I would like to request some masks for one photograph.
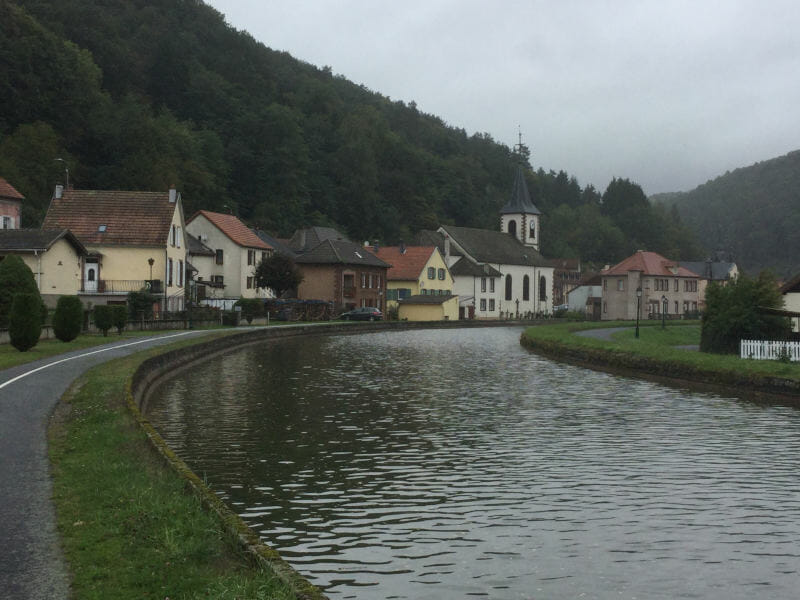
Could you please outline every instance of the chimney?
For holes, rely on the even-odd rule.
[[[450,240],[449,235],[445,234],[444,239],[444,253],[445,262],[449,267],[450,249]]]
[[[404,241],[401,240],[399,246],[400,252],[401,254],[405,254],[406,252],[406,247]]]
[[[54,198],[58,199],[62,198],[64,189],[64,186],[58,183],[55,187]]]
[[[171,203],[175,203],[177,199],[177,191],[173,184],[169,190],[169,202]]]

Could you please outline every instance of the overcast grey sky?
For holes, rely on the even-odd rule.
[[[730,170],[800,149],[800,3],[796,0],[717,0],[711,1],[587,0],[509,1],[473,0],[314,0],[208,0],[234,28],[247,31],[263,44],[318,66],[329,65],[334,72],[395,100],[416,101],[418,108],[468,132],[488,132],[495,140],[513,146],[521,129],[535,168],[563,170],[577,177],[582,186],[591,183],[602,192],[612,177],[626,177],[640,184],[647,193],[688,190]]]

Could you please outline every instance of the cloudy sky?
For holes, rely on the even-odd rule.
[[[515,145],[519,128],[532,152],[533,167],[565,171],[603,191],[612,177],[626,177],[640,184],[648,194],[690,189],[729,170],[800,149],[800,2],[793,0],[403,0],[208,0],[234,28],[245,30],[269,47],[285,51],[304,61],[323,67],[395,100],[416,101],[418,108],[470,133],[487,131],[497,142]]]

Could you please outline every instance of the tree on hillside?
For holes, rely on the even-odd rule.
[[[787,318],[765,313],[762,308],[782,308],[783,300],[775,278],[771,273],[764,271],[756,279],[742,275],[726,285],[714,284],[709,285],[706,291],[706,308],[702,316],[700,350],[706,352],[735,354],[739,352],[739,343],[741,339],[758,339],[777,340],[784,339],[791,329]]]
[[[257,287],[262,288],[268,288],[272,289],[276,297],[280,298],[284,293],[296,289],[303,280],[303,278],[295,264],[293,259],[281,254],[276,253],[264,260],[260,261],[255,270],[255,278]]]

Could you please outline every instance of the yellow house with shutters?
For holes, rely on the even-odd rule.
[[[439,249],[435,246],[400,246],[374,248],[374,253],[382,260],[392,265],[387,273],[387,309],[399,308],[401,300],[417,296],[427,296],[456,298],[456,308],[454,317],[447,314],[449,318],[458,319],[458,300],[453,294],[454,280]],[[442,320],[445,316],[439,303],[429,302],[424,310],[417,310],[407,313],[414,315],[408,320]]]
[[[69,229],[88,251],[84,261],[78,293],[84,303],[103,304],[125,303],[129,292],[147,289],[157,297],[159,310],[182,311],[185,305],[186,259],[185,225],[180,192],[172,188],[165,192],[86,190],[65,189],[61,186],[57,186],[43,223],[42,229]]]

